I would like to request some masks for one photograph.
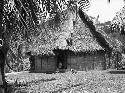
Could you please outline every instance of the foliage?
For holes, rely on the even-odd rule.
[[[15,72],[20,72],[20,71],[29,71],[30,68],[30,62],[28,58],[27,59],[23,59],[19,61],[16,61],[16,60],[12,60],[12,58],[10,59],[10,62],[9,62],[10,67],[12,67],[12,69],[9,68],[8,66],[5,67],[5,73],[13,72],[14,70]],[[13,70],[12,70],[13,69]]]
[[[112,21],[112,29],[114,32],[118,32],[124,35],[125,31],[124,32],[125,19],[125,7],[123,7],[120,11],[116,13],[116,15]]]

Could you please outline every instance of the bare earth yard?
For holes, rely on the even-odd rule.
[[[33,73],[23,72],[15,74],[8,74],[6,78],[8,81],[12,83],[13,82],[17,79],[16,89],[14,89],[21,92],[15,92],[18,93],[125,93],[125,71],[89,71],[87,72],[83,71],[79,71],[75,74],[76,73],[72,74],[69,70],[69,72],[61,73],[50,74],[38,73]]]

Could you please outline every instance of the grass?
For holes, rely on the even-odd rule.
[[[72,72],[60,73],[51,74],[37,73],[31,73],[25,72],[17,74],[7,75],[7,78],[6,78],[9,82],[9,80],[14,81],[17,79],[17,85],[15,90],[21,91],[23,91],[18,93],[125,93],[125,71],[89,71],[87,72],[83,71],[79,71],[75,74],[70,73]],[[23,86],[18,86],[21,85]],[[120,73],[121,72],[123,73]]]

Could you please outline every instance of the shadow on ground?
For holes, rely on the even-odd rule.
[[[125,74],[125,70],[117,70],[113,71],[108,71],[108,73],[113,74]]]

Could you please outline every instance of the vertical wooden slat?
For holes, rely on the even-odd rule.
[[[35,71],[37,72],[41,72],[41,57],[40,56],[36,56],[36,60],[35,58],[36,62],[35,61],[36,66],[34,67],[36,67]]]
[[[42,59],[42,55],[41,58],[41,73],[42,71],[43,67],[42,69],[42,64],[43,60]]]
[[[46,69],[47,62],[47,58],[44,56],[43,55],[42,62],[42,72],[46,72],[46,71],[47,67]]]
[[[71,69],[71,55],[69,56],[70,60],[70,71]]]
[[[35,73],[37,69],[36,70],[37,66],[36,61],[36,55],[35,57],[35,61],[34,59],[35,63]]]

